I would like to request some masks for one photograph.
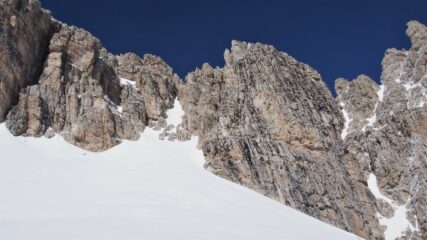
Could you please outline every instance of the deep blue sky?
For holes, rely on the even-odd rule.
[[[61,21],[87,29],[101,40],[109,51],[116,54],[128,52],[134,52],[141,56],[146,53],[159,55],[183,78],[189,72],[207,62],[214,66],[224,66],[223,53],[230,45],[232,39],[270,44],[317,69],[332,90],[336,78],[341,77],[352,79],[363,72],[379,82],[381,70],[381,60],[387,48],[409,48],[410,43],[405,34],[407,20],[416,19],[427,25],[427,0],[290,0],[276,1],[260,0],[256,1],[246,0],[122,0],[76,0],[70,1],[42,0],[43,7],[52,11],[54,16]]]

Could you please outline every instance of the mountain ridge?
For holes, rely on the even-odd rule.
[[[118,145],[122,139],[135,140],[144,136],[143,131],[147,127],[163,130],[160,138],[172,140],[187,140],[197,134],[206,161],[205,168],[217,175],[247,187],[319,219],[368,239],[384,239],[384,229],[380,224],[382,218],[391,218],[396,207],[406,204],[410,223],[402,239],[424,239],[427,233],[427,220],[423,213],[427,211],[426,148],[427,144],[426,107],[427,27],[415,21],[408,22],[407,34],[413,43],[410,50],[387,49],[383,62],[382,86],[378,85],[367,76],[362,75],[352,82],[342,79],[336,81],[337,99],[334,98],[316,70],[269,45],[233,41],[231,49],[224,52],[225,66],[214,68],[205,64],[181,80],[161,58],[153,55],[146,55],[142,58],[132,53],[116,56],[105,50],[98,39],[85,30],[67,25],[52,19],[49,12],[42,10],[38,1],[1,1],[0,18],[4,27],[1,32],[6,40],[0,40],[0,48],[6,52],[4,69],[19,69],[20,77],[13,74],[1,76],[0,92],[3,100],[0,109],[7,126],[14,135],[37,136],[60,134],[70,143],[90,151],[103,151]],[[169,126],[165,119],[176,98],[180,101],[185,113],[180,124]],[[368,185],[370,173],[376,176],[382,194],[395,202],[396,206],[376,199]],[[28,58],[28,45],[44,46],[48,34],[52,35],[47,51],[37,51]],[[26,27],[26,23],[42,17],[46,23],[34,25],[36,32],[45,36],[33,37],[34,31]],[[40,76],[33,80],[28,72],[41,72]],[[14,64],[22,59],[29,59],[30,63]],[[24,70],[29,66],[43,66],[30,70]],[[9,87],[14,82],[20,83]]]

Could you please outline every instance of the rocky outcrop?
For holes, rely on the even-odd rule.
[[[350,133],[345,140],[345,147],[358,161],[366,175],[372,172],[377,177],[379,186],[383,194],[393,200],[396,205],[406,206],[406,212],[411,223],[410,228],[402,239],[427,239],[427,220],[426,216],[427,208],[427,154],[426,150],[427,142],[427,117],[427,107],[425,103],[427,99],[427,27],[417,22],[413,21],[408,23],[407,35],[411,38],[412,46],[409,51],[392,49],[387,50],[382,64],[383,68],[381,79],[382,86],[378,86],[372,82],[365,87],[351,87],[351,85],[360,85],[358,80],[345,84],[341,81],[337,81],[337,89],[352,89],[348,91],[337,91],[339,95],[337,99],[341,102],[344,110],[358,122],[364,122],[365,128],[360,128],[360,124],[350,124]],[[377,97],[373,92],[377,89]],[[361,108],[353,108],[354,104]],[[380,212],[385,217],[391,217],[386,215]],[[366,121],[371,123],[366,125]]]
[[[354,131],[359,130],[365,131],[366,127],[371,126],[375,120],[375,112],[378,102],[383,90],[370,78],[364,75],[361,75],[356,79],[350,82],[348,80],[341,78],[336,80],[336,85],[337,101],[342,108],[343,112],[345,112],[344,119],[345,117],[345,124],[342,133],[342,138]]]
[[[233,41],[231,51],[225,51],[225,67],[214,69],[207,64],[187,76],[185,83],[178,85],[178,97],[185,111],[183,125],[191,132],[199,136],[199,144],[203,151],[206,162],[205,167],[213,173],[248,187],[317,218],[370,239],[381,239],[382,234],[376,216],[375,200],[370,194],[358,164],[351,156],[346,156],[340,139],[343,122],[340,109],[319,75],[315,70],[284,53],[279,52],[271,46]]]
[[[4,121],[7,114],[11,107],[17,103],[20,89],[30,84],[34,84],[40,74],[43,64],[43,60],[47,53],[47,48],[53,29],[50,13],[41,9],[39,1],[21,0],[2,0],[0,3],[0,82],[0,122]]]
[[[142,60],[136,55],[132,53],[117,56],[118,64],[117,71],[119,75],[126,79],[130,79],[135,82],[136,87],[140,92],[144,100],[148,117],[156,120],[161,117],[165,117],[165,111],[173,106],[176,93],[175,92],[174,82],[180,81],[179,77],[173,73],[172,69],[159,57],[147,53]]]
[[[172,82],[176,77],[170,68],[159,58],[148,54],[143,60],[133,54],[117,57],[110,54],[103,49],[99,40],[83,29],[61,25],[59,31],[53,35],[49,48],[49,53],[45,62],[42,73],[36,85],[29,86],[21,91],[18,104],[8,114],[7,126],[14,135],[41,136],[49,130],[60,134],[69,142],[75,145],[91,151],[100,151],[108,149],[119,143],[121,139],[138,139],[150,119],[157,119],[161,116],[165,116],[165,111],[172,107],[175,96],[175,92]],[[121,73],[126,74],[126,69],[138,69],[134,75],[125,75],[131,79],[123,79],[119,77]]]

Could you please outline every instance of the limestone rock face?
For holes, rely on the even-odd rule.
[[[143,97],[145,104],[147,115],[150,119],[158,119],[165,116],[164,114],[167,109],[172,108],[176,94],[173,82],[180,81],[178,76],[174,74],[171,68],[159,57],[147,53],[142,60],[136,55],[132,53],[128,53],[117,57],[118,62],[118,66],[117,70],[118,74],[124,78],[135,82],[136,87]]]
[[[336,82],[337,101],[343,110],[347,112],[348,126],[345,126],[344,133],[342,136],[350,133],[356,130],[365,130],[366,127],[372,124],[374,112],[379,98],[377,92],[381,90],[372,79],[364,75],[360,75],[358,78],[350,82],[344,79],[338,79]]]
[[[348,152],[356,157],[366,176],[371,172],[376,175],[382,194],[395,201],[396,205],[406,205],[407,215],[413,227],[401,239],[427,239],[427,220],[426,216],[427,208],[427,117],[427,60],[427,27],[415,21],[408,23],[407,35],[411,38],[412,46],[408,51],[402,50],[388,49],[382,62],[383,70],[381,81],[382,85],[369,84],[369,87],[357,88],[350,86],[358,84],[358,80],[345,84],[337,80],[337,89],[346,89],[346,85],[350,91],[337,91],[339,95],[336,99],[343,103],[343,107],[353,119],[349,120],[358,122],[371,114],[371,122],[362,129],[358,123],[349,125],[352,132],[345,138],[345,146]],[[376,89],[380,89],[377,93],[377,98],[372,92]],[[361,105],[359,109],[352,107],[355,105]],[[380,212],[386,218],[388,214]],[[369,99],[369,104],[363,103]]]
[[[52,32],[52,25],[51,16],[48,12],[41,9],[38,1],[20,0],[4,0],[0,2],[0,86],[0,122],[4,121],[7,114],[11,107],[17,103],[20,89],[30,84],[35,84],[43,66],[43,62]]]
[[[343,126],[343,121],[338,104],[334,100],[318,73],[313,69],[284,53],[279,52],[271,46],[233,41],[231,51],[225,51],[226,66],[214,69],[207,64],[188,75],[185,82],[177,85],[178,97],[185,111],[183,125],[191,132],[199,136],[199,144],[203,151],[207,169],[218,175],[248,187],[317,218],[367,238],[381,239],[382,235],[376,216],[375,200],[366,187],[366,182],[357,161],[350,156],[345,157],[340,134]]]
[[[92,151],[100,151],[108,149],[119,143],[121,139],[138,139],[140,132],[144,130],[150,118],[165,115],[165,111],[170,108],[175,97],[175,92],[171,81],[172,71],[159,57],[149,56],[139,62],[127,62],[127,59],[117,58],[104,50],[99,40],[83,29],[62,25],[59,31],[53,35],[49,48],[49,52],[41,75],[37,84],[26,88],[20,94],[19,103],[9,112],[7,125],[13,134],[18,135],[43,136],[50,127],[54,132],[61,134],[68,142]],[[142,86],[143,77],[135,78],[137,82],[136,87],[129,80],[121,81],[119,75],[124,66],[145,69],[144,75],[152,85],[146,87]],[[167,70],[169,75],[163,75],[157,72]],[[152,105],[159,106],[155,111],[154,116]],[[146,100],[150,105],[146,106]]]
[[[380,86],[364,74],[351,81],[339,78],[336,82],[337,99],[333,98],[317,71],[268,45],[232,41],[231,49],[224,52],[225,64],[223,68],[212,68],[208,63],[190,73],[183,82],[160,57],[148,54],[142,58],[132,53],[116,56],[105,50],[98,39],[85,30],[68,26],[57,21],[34,0],[0,0],[0,122],[7,118],[6,126],[15,135],[51,137],[59,133],[70,143],[90,151],[102,151],[113,147],[123,139],[137,140],[147,126],[161,131],[159,139],[186,141],[193,135],[199,136],[199,146],[203,151],[207,169],[217,175],[233,181],[324,221],[368,239],[384,239],[384,226],[380,226],[379,217],[392,218],[396,211],[392,205],[405,206],[411,226],[400,239],[427,239],[427,133],[427,27],[415,21],[409,22],[407,32],[412,44],[411,50],[388,49],[382,63],[383,69]],[[172,108],[177,96],[185,112],[181,124],[167,125],[167,110]],[[375,175],[382,194],[391,199],[392,203],[376,199],[368,187],[368,177]]]

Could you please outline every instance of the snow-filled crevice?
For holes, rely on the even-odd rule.
[[[125,78],[119,77],[120,81],[120,84],[123,85],[130,85],[135,87],[136,86],[136,82]]]
[[[394,214],[392,218],[387,218],[378,213],[380,225],[386,226],[385,235],[386,240],[394,240],[399,237],[403,235],[408,229],[412,231],[417,230],[408,220],[406,216],[408,209],[408,205],[410,201],[409,199],[406,204],[399,205],[392,200],[382,194],[377,184],[377,179],[375,175],[371,173],[368,179],[368,187],[372,193],[376,198],[384,201],[392,206],[394,210]]]
[[[341,133],[341,137],[344,141],[349,132],[348,133],[350,125],[350,124],[352,121],[351,117],[350,119],[350,115],[345,109],[345,104],[342,102],[340,102],[341,109],[344,119],[344,126]]]
[[[166,112],[167,118],[166,120],[168,124],[170,124],[176,127],[177,126],[182,123],[182,118],[184,114],[184,112],[177,98],[176,98],[174,102],[174,107]]]
[[[374,108],[372,116],[366,119],[367,123],[366,124],[362,129],[363,132],[365,132],[366,128],[369,127],[373,127],[377,120],[377,109],[380,102],[383,102],[385,89],[386,89],[385,85],[380,85],[380,87],[378,91],[377,92],[378,100],[375,105]],[[374,128],[374,130],[378,130],[376,129]]]

